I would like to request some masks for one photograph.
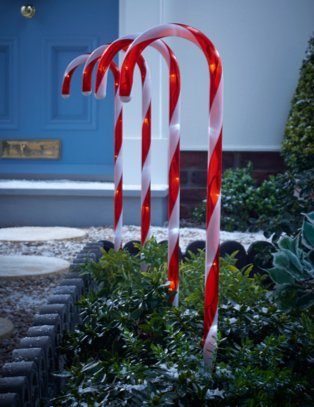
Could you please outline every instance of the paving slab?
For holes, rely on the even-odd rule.
[[[2,339],[8,337],[13,332],[14,328],[14,326],[10,319],[4,318],[0,318],[0,339]]]
[[[80,240],[86,237],[88,235],[84,230],[76,228],[58,227],[28,227],[20,227],[0,228],[0,241],[25,242],[32,242],[54,240],[65,240],[76,239]]]
[[[18,255],[20,256],[0,256],[0,279],[16,279],[28,277],[35,277],[46,276],[51,274],[63,272],[69,270],[70,263],[64,260],[52,257],[38,256]]]

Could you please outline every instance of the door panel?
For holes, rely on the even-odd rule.
[[[61,85],[64,70],[70,60],[82,53],[90,52],[99,45],[116,39],[118,35],[118,1],[108,0],[93,0],[89,2],[82,0],[59,0],[35,1],[36,15],[31,19],[23,18],[20,13],[21,1],[0,0],[0,140],[57,139],[61,141],[61,155],[59,160],[31,159],[0,159],[0,177],[46,178],[111,179],[113,174],[113,79],[109,76],[107,99],[98,102],[92,97],[84,97],[81,93],[81,67],[73,76],[70,99],[61,99]]]
[[[0,44],[0,119],[1,127],[5,129],[17,129],[17,93],[14,84],[17,80],[17,70],[14,62],[16,59],[16,50],[17,48],[15,39],[10,39],[2,38]]]

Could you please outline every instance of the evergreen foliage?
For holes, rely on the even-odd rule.
[[[259,276],[249,279],[250,269],[239,271],[234,265],[234,256],[221,260],[218,349],[213,371],[204,370],[201,344],[203,320],[204,251],[193,255],[180,268],[180,304],[178,308],[171,306],[167,282],[166,247],[151,241],[135,258],[122,251],[105,253],[99,263],[89,264],[86,269],[93,277],[98,288],[81,301],[81,323],[64,345],[68,366],[60,375],[67,379],[67,386],[63,394],[55,399],[52,406],[162,406],[190,407],[221,406],[252,406],[256,407],[283,406],[295,407],[312,405],[314,400],[313,362],[314,334],[313,310],[310,306],[298,312],[282,310],[263,285],[263,278]],[[146,271],[141,271],[141,261],[146,262]]]
[[[314,210],[314,168],[295,173],[288,171],[272,176],[265,180],[258,186],[252,177],[252,165],[249,163],[247,167],[236,169],[229,169],[224,172],[222,177],[221,220],[221,229],[227,231],[247,231],[254,232],[259,230],[263,231],[266,237],[273,235],[273,240],[277,241],[281,234],[284,233],[291,235],[296,234],[302,225],[303,218],[302,213],[310,212]],[[205,222],[206,206],[206,200],[200,206],[196,208],[193,214],[194,220],[199,223]]]
[[[307,52],[301,68],[299,81],[291,103],[291,109],[285,131],[285,137],[282,146],[282,153],[288,168],[297,172],[313,168],[314,154],[314,36],[310,38]]]

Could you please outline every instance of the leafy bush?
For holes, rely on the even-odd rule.
[[[293,235],[297,233],[301,226],[303,218],[301,213],[313,211],[314,207],[314,168],[295,174],[288,171],[284,173],[273,176],[263,182],[256,190],[255,200],[257,217],[250,222],[249,229],[252,230],[256,229],[263,230],[267,238],[273,234],[276,241],[282,233]]]
[[[292,173],[289,171],[275,176],[271,176],[260,185],[256,186],[252,177],[252,166],[250,164],[245,168],[233,170],[229,169],[224,172],[222,180],[221,229],[229,231],[252,231],[263,230],[265,235],[268,237],[275,233],[274,240],[277,240],[282,233],[291,234],[297,233],[302,224],[302,212],[309,212],[314,210],[314,168],[298,173]],[[201,223],[205,221],[206,202],[204,201],[196,211],[194,218],[197,222]]]
[[[252,176],[252,164],[250,163],[244,168],[232,169],[228,169],[224,172],[222,180],[222,211],[221,218],[222,228],[227,231],[231,231],[234,230],[235,226],[242,231],[247,229],[247,222],[254,214],[254,203],[255,182]]]
[[[229,169],[223,172],[222,181],[222,186],[221,193],[222,197],[221,204],[221,229],[228,231],[232,231],[236,230],[241,231],[247,231],[249,219],[255,214],[254,204],[255,206],[254,198],[256,187],[255,182],[252,176],[252,165],[250,162],[245,168]],[[201,223],[205,222],[206,210],[206,200],[193,212],[193,217],[197,222]]]
[[[291,103],[292,103],[291,109],[285,131],[285,137],[282,146],[282,153],[288,167],[294,171],[299,172],[304,170],[313,168],[314,144],[314,96],[313,92],[314,84],[314,35],[310,40],[306,56],[301,68],[299,81]]]
[[[68,362],[68,370],[60,374],[68,380],[64,394],[54,400],[54,406],[226,406],[305,406],[313,403],[313,376],[314,326],[311,314],[306,312],[290,315],[278,308],[262,285],[262,277],[249,278],[250,269],[239,271],[234,265],[234,256],[221,260],[219,345],[214,370],[210,373],[203,369],[201,344],[203,320],[203,286],[204,252],[192,256],[180,267],[180,306],[176,308],[170,305],[168,286],[166,282],[166,248],[151,240],[139,255],[132,258],[124,252],[106,252],[99,264],[89,264],[84,272],[91,273],[99,289],[91,293],[81,301],[82,313],[82,322],[64,345]],[[148,271],[140,271],[143,257]]]

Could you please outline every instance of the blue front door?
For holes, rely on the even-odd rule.
[[[31,4],[37,9],[34,17],[29,19],[21,16],[20,7],[28,2],[0,0],[0,140],[59,140],[61,147],[60,157],[56,159],[0,158],[0,177],[33,178],[111,179],[113,172],[113,81],[109,77],[107,98],[99,102],[92,97],[81,96],[81,69],[74,73],[71,97],[64,100],[61,96],[61,87],[63,72],[70,60],[82,53],[90,52],[99,45],[110,42],[118,37],[118,0],[34,0]]]

